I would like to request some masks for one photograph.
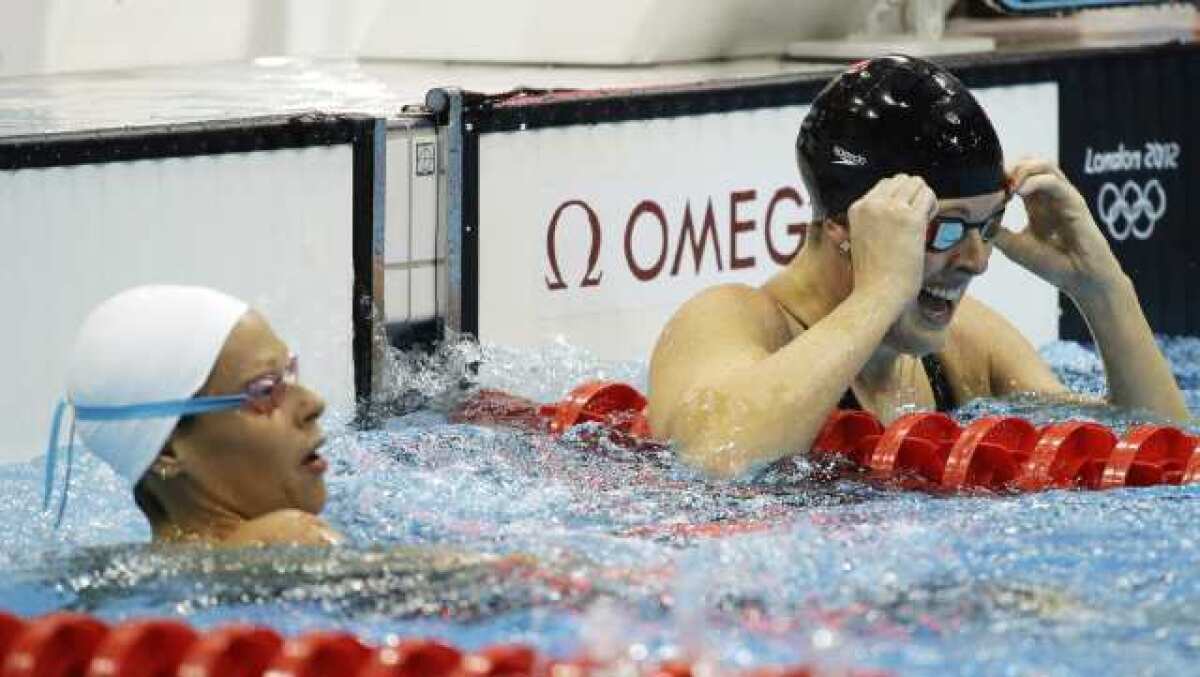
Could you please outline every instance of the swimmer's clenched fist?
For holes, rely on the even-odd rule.
[[[937,197],[922,178],[905,174],[898,175],[880,180],[866,195],[854,202],[848,211],[849,231],[849,252],[853,269],[854,288],[879,292],[906,304],[918,295],[922,284],[924,264],[924,244],[927,225],[937,211]]]

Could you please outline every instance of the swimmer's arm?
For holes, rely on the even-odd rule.
[[[1110,393],[1107,403],[1115,406],[1143,408],[1184,421],[1190,416],[1167,363],[1158,349],[1130,283],[1126,292],[1116,291],[1109,296],[1084,304],[1076,302],[1089,324],[1104,361]],[[1032,393],[1056,400],[1084,403],[1101,403],[1096,398],[1070,392],[1056,377],[1027,339],[1007,320],[978,301],[964,299],[961,327],[971,335],[970,343],[985,347],[992,395],[997,396]]]
[[[860,371],[902,309],[905,301],[887,289],[858,289],[820,322],[790,341],[787,325],[773,301],[764,292],[740,285],[729,285],[709,290],[685,304],[663,331],[651,360],[649,416],[653,433],[673,439],[685,461],[717,476],[733,476],[796,452],[807,450],[854,376]]]
[[[1090,329],[1102,358],[1106,373],[1110,404],[1122,407],[1145,409],[1179,421],[1188,421],[1190,417],[1185,400],[1175,380],[1168,362],[1161,352],[1145,317],[1131,280],[1122,272],[1107,283],[1098,285],[1087,293],[1076,293],[1073,298]]]
[[[324,546],[336,545],[342,542],[342,536],[319,517],[306,512],[294,509],[276,511],[248,521],[242,524],[232,533],[221,542],[225,545],[243,546],[254,545],[291,545]]]
[[[1121,267],[1082,196],[1056,165],[1036,157],[1020,160],[1009,172],[1009,183],[1025,202],[1030,225],[1018,233],[1003,229],[996,235],[996,245],[1013,261],[1060,289],[1075,302],[1085,319],[1100,352],[1106,371],[1110,405],[1145,409],[1170,418],[1187,421],[1189,414],[1183,397],[1145,319],[1133,285]]]

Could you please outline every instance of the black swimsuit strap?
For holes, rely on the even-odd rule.
[[[940,412],[950,412],[956,408],[956,403],[940,357],[935,354],[929,354],[920,358],[930,383],[934,398],[936,410]]]

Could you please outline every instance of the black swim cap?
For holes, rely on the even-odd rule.
[[[802,125],[797,141],[798,164],[812,201],[815,219],[846,213],[850,205],[882,179],[900,172],[922,177],[940,199],[973,196],[1002,190],[1005,182],[1001,145],[990,121],[969,90],[951,73],[930,62],[906,56],[892,55],[859,62],[833,80],[819,93]]]

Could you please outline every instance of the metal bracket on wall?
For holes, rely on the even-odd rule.
[[[427,92],[426,107],[434,114],[439,130],[439,140],[445,151],[446,213],[445,233],[447,258],[445,286],[447,291],[443,317],[446,330],[451,333],[476,334],[478,322],[477,303],[478,297],[477,280],[478,214],[477,133],[466,120],[464,115],[468,98],[475,96],[456,88],[438,88]]]

